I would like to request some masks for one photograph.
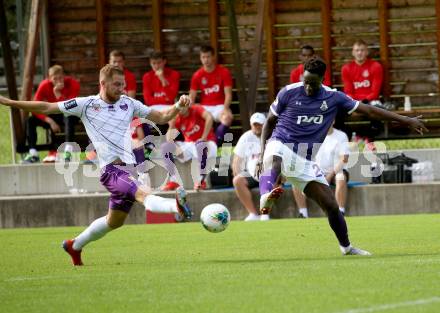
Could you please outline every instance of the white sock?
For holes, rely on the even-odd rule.
[[[147,197],[146,195],[144,202],[143,202],[146,210],[157,213],[178,213],[178,211],[176,205],[176,200],[168,198],[165,198],[153,195],[148,195]]]
[[[29,150],[29,153],[33,156],[38,156],[38,151],[36,149],[32,148]]]
[[[304,217],[308,218],[308,209],[306,208],[299,208],[299,213],[303,215]]]
[[[345,208],[343,207],[339,207],[339,211],[345,214]]]
[[[82,249],[85,245],[92,241],[98,240],[104,236],[104,235],[112,230],[107,223],[107,216],[102,217],[97,219],[90,224],[88,228],[87,228],[79,235],[75,239],[73,245],[73,249],[78,251]]]

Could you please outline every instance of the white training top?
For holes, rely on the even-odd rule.
[[[67,101],[58,102],[59,109],[66,115],[71,115],[79,117],[85,126],[86,131],[96,150],[101,168],[110,163],[118,158],[127,164],[136,164],[132,149],[131,137],[132,131],[130,125],[134,117],[147,117],[152,110],[139,101],[124,95],[123,94],[116,103],[110,104],[102,100],[98,94],[92,96],[75,98]]]
[[[255,170],[261,151],[261,143],[260,138],[255,135],[252,131],[253,130],[249,130],[240,137],[234,150],[234,153],[241,158],[245,160],[246,164],[245,165],[245,169],[252,177],[258,181],[258,177],[255,176]]]
[[[327,174],[333,171],[335,166],[340,160],[342,156],[351,154],[350,152],[347,135],[343,132],[334,128],[332,134],[326,136],[317,153],[315,158],[316,162],[323,172]],[[343,168],[346,168],[345,164]]]

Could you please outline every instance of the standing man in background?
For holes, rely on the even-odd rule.
[[[195,103],[198,89],[201,91],[200,98],[200,103],[213,117],[215,122],[220,122],[215,131],[217,142],[217,146],[221,144],[227,131],[232,123],[233,117],[230,107],[232,100],[232,78],[229,70],[221,65],[217,64],[215,50],[210,46],[202,46],[200,52],[200,59],[203,66],[192,75],[191,84],[189,95],[192,103]]]

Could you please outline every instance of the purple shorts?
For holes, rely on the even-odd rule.
[[[140,184],[135,177],[137,176],[136,172],[133,167],[125,166],[121,166],[109,164],[104,167],[100,179],[100,181],[105,188],[111,193],[109,203],[109,208],[111,209],[120,210],[128,213],[133,205],[135,198],[135,194]]]

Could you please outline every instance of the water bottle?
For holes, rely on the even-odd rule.
[[[411,111],[411,103],[410,98],[409,96],[405,96],[404,101],[404,111]]]

